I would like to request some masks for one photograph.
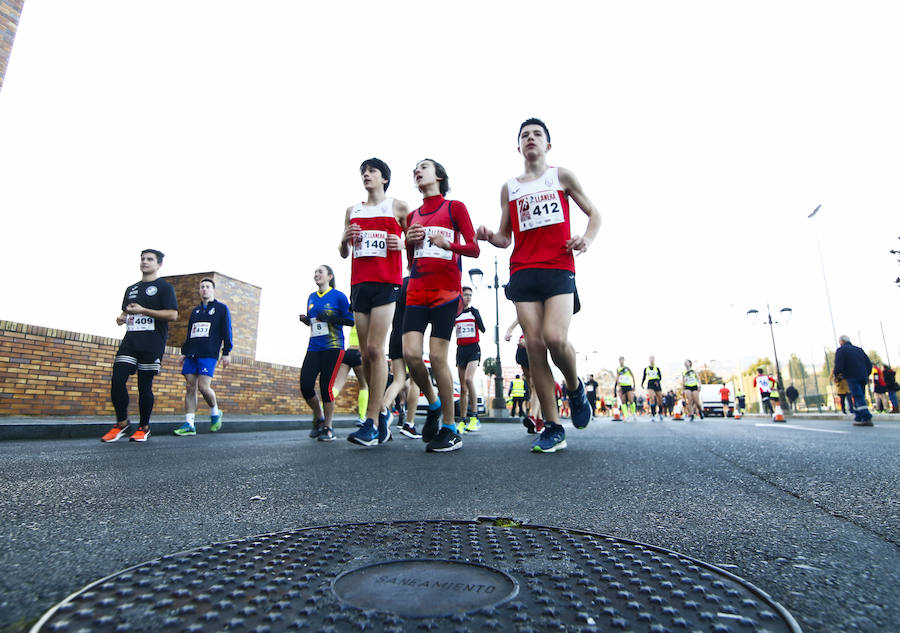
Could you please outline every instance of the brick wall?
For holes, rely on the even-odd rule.
[[[256,350],[261,288],[216,272],[207,272],[162,277],[174,286],[179,307],[179,319],[169,324],[168,345],[180,348],[185,339],[191,309],[200,303],[199,292],[199,282],[204,278],[211,278],[215,281],[216,298],[227,305],[231,313],[234,347],[232,354],[255,358]]]
[[[109,384],[114,356],[120,341],[116,339],[0,320],[0,416],[81,416],[114,415],[109,398]],[[299,368],[259,362],[247,357],[232,354],[232,365],[224,371],[219,365],[213,382],[220,408],[228,414],[309,415],[309,410],[299,393]],[[161,374],[154,379],[155,414],[183,414],[184,381],[180,373],[180,356],[177,349],[167,348]],[[337,400],[337,413],[348,413],[355,410],[358,384],[351,377]],[[132,414],[136,419],[137,403],[136,379],[129,380]],[[198,413],[205,413],[205,404],[200,397]]]
[[[0,0],[0,88],[2,88],[3,81],[5,76],[19,20],[24,3],[24,0]]]

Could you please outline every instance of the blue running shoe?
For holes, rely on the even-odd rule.
[[[390,428],[390,424],[393,418],[393,414],[389,410],[385,413],[379,413],[378,432],[378,444],[382,444],[392,440],[392,434]]]
[[[571,419],[573,426],[578,429],[584,429],[589,423],[592,416],[591,407],[586,395],[583,383],[580,378],[578,388],[574,391],[567,391],[569,398],[571,413]]]
[[[533,443],[531,448],[532,452],[545,453],[552,453],[567,447],[564,428],[558,424],[549,422],[545,422],[545,426],[538,439]]]
[[[177,436],[192,436],[196,435],[196,431],[194,426],[186,421],[182,426],[174,430],[174,434]]]
[[[356,431],[347,436],[348,441],[366,447],[370,447],[378,444],[379,433],[373,420],[367,419],[364,425]]]
[[[212,414],[210,417],[210,432],[214,433],[219,431],[222,427],[222,413],[220,412],[219,414],[214,416]]]

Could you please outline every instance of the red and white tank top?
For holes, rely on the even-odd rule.
[[[480,338],[476,320],[474,314],[470,309],[466,309],[456,317],[455,326],[455,334],[458,346],[470,345],[479,342]]]
[[[510,273],[523,269],[532,268],[557,269],[575,271],[573,254],[567,251],[565,244],[571,237],[568,199],[559,180],[558,168],[549,166],[540,177],[532,181],[522,182],[515,178],[510,179],[507,184],[510,216],[514,239],[513,251],[510,260]]]
[[[402,256],[399,250],[387,250],[387,235],[400,236],[401,228],[393,212],[393,198],[386,198],[380,204],[372,206],[358,203],[350,210],[349,224],[357,224],[361,229],[359,237],[352,245],[351,285],[366,282],[390,283],[399,285],[402,280]]]

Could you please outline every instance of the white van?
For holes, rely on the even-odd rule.
[[[454,376],[453,383],[453,394],[455,415],[459,416],[460,387],[458,377]],[[417,416],[423,416],[427,415],[428,402],[424,395],[420,390],[416,411]],[[433,387],[436,395],[438,388],[435,379],[433,375],[430,360],[425,357],[424,361]],[[452,372],[456,368],[451,368]]]
[[[734,409],[734,389],[731,383],[727,384],[718,383],[714,384],[700,384],[701,399],[704,416],[713,416],[732,417]],[[723,386],[727,386],[729,390],[729,402],[728,411],[724,410],[723,404],[720,391]]]

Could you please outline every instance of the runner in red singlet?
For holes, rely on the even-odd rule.
[[[500,248],[514,244],[510,260],[511,276],[506,292],[508,298],[515,303],[519,322],[525,335],[534,388],[537,392],[545,418],[545,428],[532,446],[534,452],[554,452],[566,447],[565,432],[560,424],[554,396],[554,381],[547,359],[548,350],[564,377],[572,411],[572,423],[577,428],[584,428],[591,419],[590,406],[577,373],[575,351],[567,337],[572,316],[580,308],[575,285],[574,253],[586,251],[599,230],[600,216],[573,173],[565,168],[548,166],[546,156],[551,146],[549,132],[542,120],[531,118],[520,125],[518,150],[524,159],[524,173],[504,184],[501,190],[501,219],[499,229],[495,232],[484,226],[479,227],[477,236]],[[572,235],[570,228],[569,201],[570,197],[589,218],[583,235]]]
[[[415,183],[424,197],[423,205],[408,215],[407,250],[410,263],[410,272],[407,290],[407,304],[403,327],[403,353],[411,375],[429,402],[428,411],[422,434],[428,452],[447,452],[459,449],[462,443],[454,424],[453,380],[448,358],[449,343],[457,316],[461,309],[461,256],[477,257],[480,251],[466,206],[461,201],[444,199],[449,190],[449,180],[444,167],[430,158],[418,162],[414,172]],[[424,333],[429,323],[431,327],[429,346],[430,365],[439,390],[436,396],[423,357]]]
[[[406,228],[407,203],[385,196],[390,180],[390,169],[382,160],[373,158],[363,162],[360,167],[363,185],[367,193],[367,200],[346,209],[344,228],[339,249],[343,259],[352,255],[351,276],[351,304],[357,329],[365,376],[369,386],[370,394],[363,427],[348,436],[349,441],[364,446],[381,444],[391,439],[389,409],[385,409],[383,401],[387,380],[387,365],[384,359],[385,342],[391,325],[396,303],[400,293],[402,277],[402,246],[401,231]]]

